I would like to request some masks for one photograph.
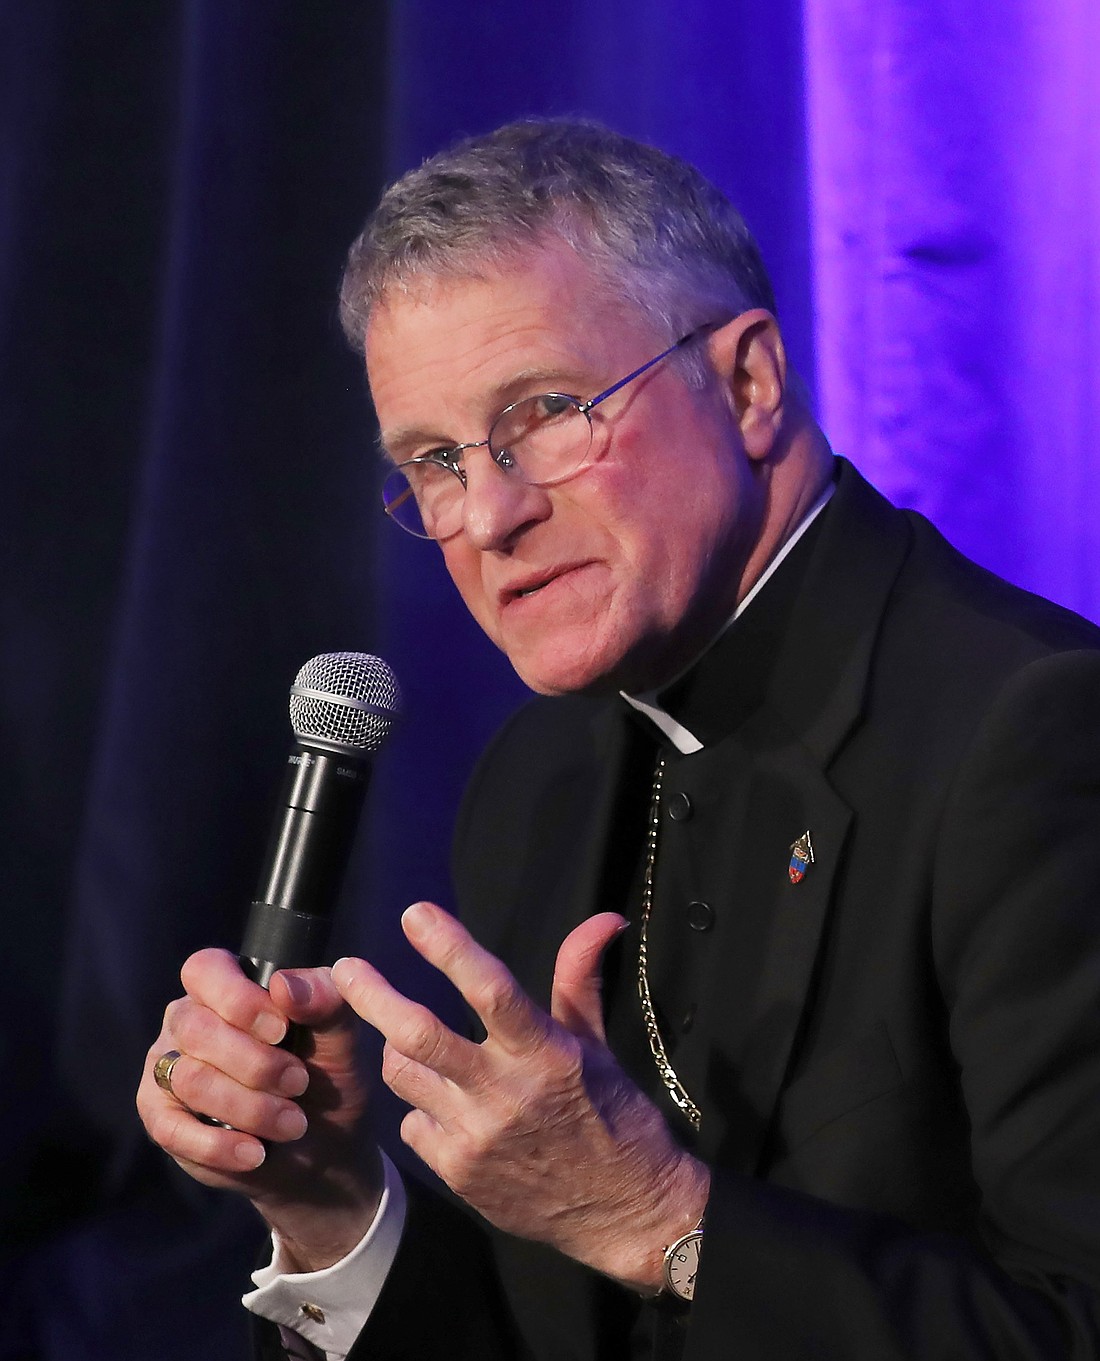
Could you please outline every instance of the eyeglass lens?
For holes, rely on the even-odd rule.
[[[496,419],[489,433],[488,450],[499,468],[534,485],[546,485],[565,478],[583,464],[591,443],[591,423],[575,399],[559,394],[540,394],[510,405]],[[458,461],[430,455],[403,463],[389,472],[382,489],[386,512],[404,529],[422,538],[448,539],[460,530],[466,478]]]

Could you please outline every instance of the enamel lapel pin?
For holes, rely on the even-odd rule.
[[[802,880],[808,868],[814,864],[814,855],[809,828],[790,846],[791,854],[788,869],[788,875],[791,883],[796,885]]]

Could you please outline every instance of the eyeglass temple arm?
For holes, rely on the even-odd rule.
[[[599,394],[579,406],[580,413],[587,415],[597,405],[640,376],[676,350],[683,346],[707,329],[708,324],[696,328],[679,339],[659,354]]]
[[[395,498],[383,505],[384,512],[388,515],[393,515],[408,499],[414,495],[411,486],[406,486]]]

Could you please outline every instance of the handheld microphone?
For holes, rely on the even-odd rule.
[[[391,668],[378,657],[360,653],[331,653],[315,657],[300,669],[290,693],[290,718],[297,742],[289,757],[281,807],[272,832],[243,939],[239,963],[246,974],[265,988],[277,969],[319,966],[327,944],[330,921],[350,854],[371,769],[371,761],[401,713],[401,693]]]

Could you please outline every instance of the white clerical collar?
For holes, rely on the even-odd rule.
[[[835,489],[835,483],[831,481],[827,487],[777,553],[751,588],[700,655],[687,667],[660,689],[666,689],[686,674],[745,611],[778,569],[830,500]],[[657,703],[658,690],[654,689],[633,695],[620,692],[628,704],[645,715],[658,727],[681,754],[691,754],[702,749],[703,743]]]

